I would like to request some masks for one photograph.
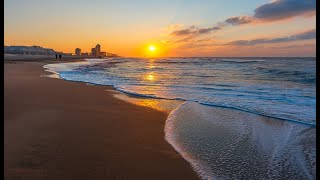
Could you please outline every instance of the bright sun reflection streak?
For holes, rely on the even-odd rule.
[[[147,65],[148,69],[153,69],[155,67],[154,64],[154,59],[149,59],[148,66]]]
[[[155,79],[154,75],[152,74],[154,73],[151,73],[147,75],[147,80],[152,81],[156,80]]]
[[[115,90],[114,95],[115,97],[126,101],[140,106],[148,107],[159,110],[164,112],[169,113],[182,103],[184,101],[172,100],[157,99],[143,98],[131,97],[116,91]]]

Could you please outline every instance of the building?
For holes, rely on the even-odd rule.
[[[75,55],[80,56],[81,54],[81,49],[80,48],[76,48],[75,51]]]
[[[70,53],[62,53],[62,55],[67,56],[72,56],[74,54]]]
[[[101,54],[100,55],[101,51],[101,47],[100,44],[97,44],[95,48],[96,50],[96,56],[100,56]]]
[[[57,53],[57,52],[52,49],[40,47],[41,46],[4,46],[4,53],[7,54],[25,54],[42,55],[53,55]]]
[[[81,53],[81,56],[88,56],[90,54],[86,52],[85,53]]]
[[[91,51],[91,55],[93,56],[97,56],[96,49],[97,48],[92,48]]]
[[[106,52],[101,52],[100,55],[101,57],[105,57],[106,56]]]
[[[107,56],[108,57],[120,57],[116,54],[110,53],[108,51]]]

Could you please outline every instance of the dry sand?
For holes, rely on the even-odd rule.
[[[111,92],[105,90],[113,87],[101,86],[89,86],[83,83],[70,82],[58,79],[53,79],[39,76],[48,73],[41,67],[45,64],[55,62],[57,60],[35,61],[30,62],[22,61],[4,61],[4,179],[199,179],[191,167],[164,139],[164,125],[167,114],[145,107],[137,106],[114,98]]]

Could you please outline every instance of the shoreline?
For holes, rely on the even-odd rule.
[[[188,163],[165,140],[164,129],[167,114],[150,108],[135,105],[113,97],[112,93],[105,90],[116,90],[111,86],[89,86],[83,83],[66,81],[59,79],[40,77],[51,73],[44,70],[43,65],[50,63],[70,62],[79,61],[78,59],[65,61],[47,60],[20,61],[4,60],[5,102],[4,131],[5,150],[4,148],[5,179],[11,179],[22,177],[36,179],[51,178],[67,179],[74,178],[110,178],[114,177],[131,178],[143,178],[148,179],[153,178],[200,179]]]
[[[316,122],[301,121],[284,117],[274,116],[276,115],[270,115],[258,112],[256,112],[243,108],[242,108],[235,106],[228,106],[213,104],[200,102],[200,101],[195,100],[179,99],[181,98],[173,99],[168,98],[153,96],[145,95],[132,92],[130,92],[118,88],[113,85],[109,85],[96,83],[89,82],[78,80],[70,80],[70,79],[66,81],[69,81],[78,82],[95,85],[110,86],[116,91],[124,94],[128,96],[132,96],[135,98],[146,98],[158,100],[178,101],[184,102],[187,101],[199,103],[199,104],[216,108],[228,108],[231,110],[239,110],[244,112],[253,114],[265,117],[266,118],[273,118],[279,120],[298,124],[305,125],[312,127],[316,127]],[[53,69],[52,71],[52,67],[48,66],[49,67],[44,67],[47,71],[52,72],[54,75],[59,74]],[[85,60],[81,61],[74,61],[75,63],[80,62],[87,61]],[[173,109],[172,109],[168,112],[170,113]],[[157,109],[159,108],[154,108]]]

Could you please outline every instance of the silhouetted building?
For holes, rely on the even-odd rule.
[[[81,53],[81,56],[88,56],[90,54],[86,52],[85,53]]]
[[[91,55],[93,56],[97,56],[96,49],[97,48],[92,48],[91,51]]]
[[[81,54],[81,49],[80,48],[76,48],[75,51],[75,55],[80,56]]]
[[[101,51],[100,56],[105,57],[106,56],[106,52],[102,52]]]
[[[117,54],[109,53],[108,51],[107,56],[108,57],[118,57],[118,55]]]
[[[100,55],[101,51],[101,47],[100,44],[97,44],[95,48],[96,50],[96,56],[100,56],[101,54]]]

